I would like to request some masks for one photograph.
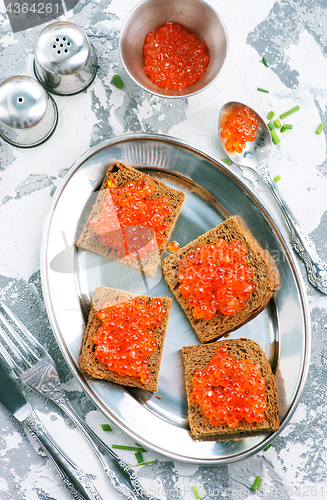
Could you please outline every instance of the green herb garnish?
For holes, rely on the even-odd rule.
[[[262,450],[266,452],[272,445],[272,443],[270,443],[270,444],[266,446],[266,447]],[[275,177],[274,181],[276,179]],[[280,176],[275,176],[278,177]],[[277,182],[276,180],[275,182]]]
[[[270,120],[273,118],[275,114],[274,111],[269,111],[268,116],[267,114],[267,119]]]
[[[135,467],[143,465],[146,465],[155,463],[155,461],[147,461],[149,462],[144,462],[133,465],[131,466]]]
[[[315,134],[320,134],[324,128],[325,127],[324,124],[320,123],[320,124],[317,128],[315,132],[317,133]]]
[[[275,128],[275,124],[274,126],[273,122],[269,122],[267,125],[269,129],[269,130],[273,130]]]
[[[253,491],[254,490],[258,490],[262,482],[262,478],[258,476],[257,476],[252,486]]]
[[[272,130],[270,131],[272,139],[275,145],[279,143],[280,141],[280,139],[277,134],[275,130]]]
[[[265,89],[258,87],[257,90],[258,91],[265,93],[269,93],[269,91]]]
[[[221,160],[226,163],[228,165],[230,165],[230,161],[228,158]]]
[[[280,115],[280,119],[283,119],[293,113],[299,110],[301,108],[298,106],[293,107],[295,108],[290,109],[290,110],[285,112]]]
[[[135,457],[137,461],[140,465],[141,462],[142,464],[144,460],[143,459],[142,455],[140,451],[136,451],[138,452],[135,452]]]
[[[118,445],[114,444],[113,443],[112,448],[124,450],[129,450],[134,451],[145,452],[147,451],[143,448],[139,447],[128,446],[122,445]]]
[[[120,89],[121,88],[125,85],[124,84],[121,79],[119,75],[117,74],[116,73],[113,77],[113,80],[112,80],[115,86]]]
[[[277,119],[273,121],[273,125],[274,124],[276,128],[280,128],[282,125],[280,121],[278,120],[280,119]]]
[[[112,429],[109,424],[101,424],[102,429],[105,431],[112,431]]]
[[[265,57],[262,57],[263,64],[267,67],[268,67],[268,65],[267,61]]]
[[[291,130],[293,127],[294,126],[290,124],[286,124],[282,126],[280,130],[281,134],[282,133],[286,130]]]
[[[276,184],[281,178],[278,174],[273,178],[275,179],[273,179]]]
[[[196,497],[198,500],[202,498],[202,496],[198,490],[197,486],[195,484],[192,488]]]

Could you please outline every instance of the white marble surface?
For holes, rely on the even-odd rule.
[[[320,135],[314,134],[318,124],[327,122],[327,51],[327,0],[247,0],[207,0],[224,19],[230,38],[229,53],[221,75],[210,88],[188,99],[171,100],[154,97],[138,88],[123,71],[118,52],[119,30],[126,15],[138,3],[134,0],[91,1],[81,1],[62,19],[71,21],[84,28],[98,54],[100,67],[94,83],[83,93],[70,97],[55,97],[59,112],[59,123],[54,135],[44,145],[28,150],[16,149],[0,139],[0,297],[19,301],[23,309],[34,293],[40,296],[39,311],[30,311],[25,320],[44,331],[45,342],[58,365],[65,388],[72,402],[89,424],[110,446],[113,442],[130,443],[131,439],[113,425],[113,433],[104,433],[99,427],[106,419],[84,396],[64,361],[48,324],[40,286],[40,247],[43,223],[54,191],[73,162],[90,147],[105,139],[127,133],[153,132],[167,134],[189,142],[221,158],[225,157],[219,144],[217,134],[217,119],[221,105],[230,100],[246,102],[264,116],[273,108],[278,114],[299,104],[300,110],[288,119],[294,126],[272,150],[269,162],[272,176],[280,174],[279,188],[305,231],[313,237],[321,257],[327,262],[327,188],[326,129]],[[250,488],[257,474],[264,479],[257,496],[268,499],[327,498],[326,380],[327,354],[327,298],[308,284],[303,263],[298,259],[308,298],[312,324],[312,351],[310,372],[303,397],[290,423],[276,439],[268,451],[229,465],[210,467],[179,463],[150,451],[146,453],[146,460],[155,460],[154,465],[135,468],[145,490],[161,499],[195,499],[191,486],[196,484],[206,500],[252,498],[255,494]],[[38,453],[38,449],[1,405],[0,410],[0,500],[70,500],[70,496],[47,458]],[[104,500],[122,498],[113,489],[87,444],[76,429],[69,425],[55,406],[26,391],[42,420],[65,450],[93,480]],[[13,34],[6,16],[4,4],[0,1],[0,81],[18,74],[33,76],[33,45],[41,27]],[[283,225],[283,220],[270,194],[253,176],[244,170],[244,175]],[[125,84],[121,91],[110,82],[114,73],[119,73]],[[132,460],[127,451],[119,455],[128,462]],[[269,94],[257,92],[257,87],[269,89]],[[265,67],[261,59],[264,54],[270,66]]]

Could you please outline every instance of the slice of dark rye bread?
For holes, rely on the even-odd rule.
[[[172,299],[165,297],[160,297],[167,313],[160,324],[155,327],[153,331],[158,344],[157,347],[148,358],[148,365],[151,376],[150,382],[146,384],[141,383],[139,378],[126,375],[122,376],[115,372],[111,371],[99,361],[94,356],[95,345],[93,341],[93,337],[97,332],[98,328],[102,325],[102,322],[97,316],[95,311],[101,308],[106,301],[112,299],[118,300],[120,296],[126,296],[132,298],[143,298],[146,304],[152,300],[152,297],[141,295],[136,295],[120,290],[104,287],[99,287],[95,289],[87,324],[84,331],[82,346],[79,361],[79,365],[82,373],[86,376],[110,381],[121,385],[137,387],[155,392],[158,390],[158,380],[162,354],[169,317]]]
[[[276,432],[279,428],[277,391],[275,384],[275,380],[265,354],[261,347],[255,342],[249,339],[243,338],[238,339],[227,339],[209,344],[183,347],[182,352],[186,388],[188,404],[189,425],[192,438],[198,440],[217,440],[235,439],[270,432]],[[266,399],[266,405],[265,418],[263,422],[257,422],[249,423],[242,420],[236,428],[229,428],[227,424],[211,425],[203,413],[199,404],[190,400],[193,389],[193,385],[192,381],[193,375],[196,370],[206,370],[208,363],[215,354],[219,345],[225,345],[229,354],[235,358],[240,360],[249,359],[261,365],[261,371],[260,375],[265,379],[266,383],[265,393]]]
[[[176,252],[166,257],[162,262],[162,271],[165,279],[191,323],[197,335],[202,343],[211,342],[229,334],[253,318],[265,308],[279,283],[279,274],[275,262],[267,251],[264,251],[251,234],[240,217],[233,216],[180,249]],[[179,264],[187,254],[192,253],[196,247],[205,244],[215,243],[219,237],[229,242],[236,240],[247,247],[246,262],[253,272],[251,280],[255,282],[256,287],[247,301],[247,307],[231,316],[227,316],[218,312],[211,320],[195,319],[187,300],[179,293]]]
[[[89,217],[85,224],[81,234],[76,243],[76,246],[96,253],[111,259],[116,260],[131,267],[142,270],[146,274],[153,277],[154,276],[162,254],[168,242],[180,212],[185,196],[183,192],[171,188],[165,184],[138,170],[132,167],[116,162],[107,169],[106,174],[99,191],[96,201],[93,206]],[[137,182],[143,178],[147,178],[154,187],[154,191],[151,197],[153,199],[163,196],[167,196],[172,213],[166,217],[167,227],[162,236],[164,241],[155,252],[150,252],[143,258],[130,260],[125,258],[118,258],[116,250],[102,245],[100,236],[95,233],[90,223],[93,218],[101,212],[102,204],[106,196],[106,189],[108,189],[108,180],[112,178],[117,178],[119,188],[132,181]]]

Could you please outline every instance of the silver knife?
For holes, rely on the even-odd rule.
[[[20,421],[47,453],[63,482],[75,500],[102,500],[102,498],[84,472],[66,456],[48,433],[34,411],[31,405],[26,399],[0,363],[0,401],[18,421]]]

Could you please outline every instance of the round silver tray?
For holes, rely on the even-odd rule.
[[[222,161],[182,141],[161,135],[137,135],[131,134],[105,141],[89,150],[74,163],[55,193],[45,225],[41,253],[41,271],[44,296],[50,321],[59,346],[71,370],[94,403],[125,432],[143,445],[168,457],[182,461],[201,464],[224,464],[250,456],[269,444],[289,421],[299,401],[308,372],[311,334],[308,309],[304,289],[292,251],[287,243],[288,237],[250,187]],[[259,343],[266,353],[276,377],[280,412],[281,428],[277,433],[247,438],[238,441],[210,442],[193,441],[188,432],[186,399],[181,358],[181,346],[199,344],[192,327],[168,288],[159,270],[154,278],[147,278],[141,272],[95,254],[75,248],[75,243],[89,212],[108,166],[117,160],[136,167],[171,186],[184,191],[186,198],[171,238],[183,245],[218,224],[228,216],[239,214],[260,244],[270,252],[278,265],[281,281],[276,296],[258,317],[231,334],[231,338],[248,337]],[[154,394],[137,389],[128,388],[103,381],[84,378],[77,367],[84,327],[94,290],[98,286],[107,286],[152,296],[167,295],[173,298],[160,372],[158,393]]]

